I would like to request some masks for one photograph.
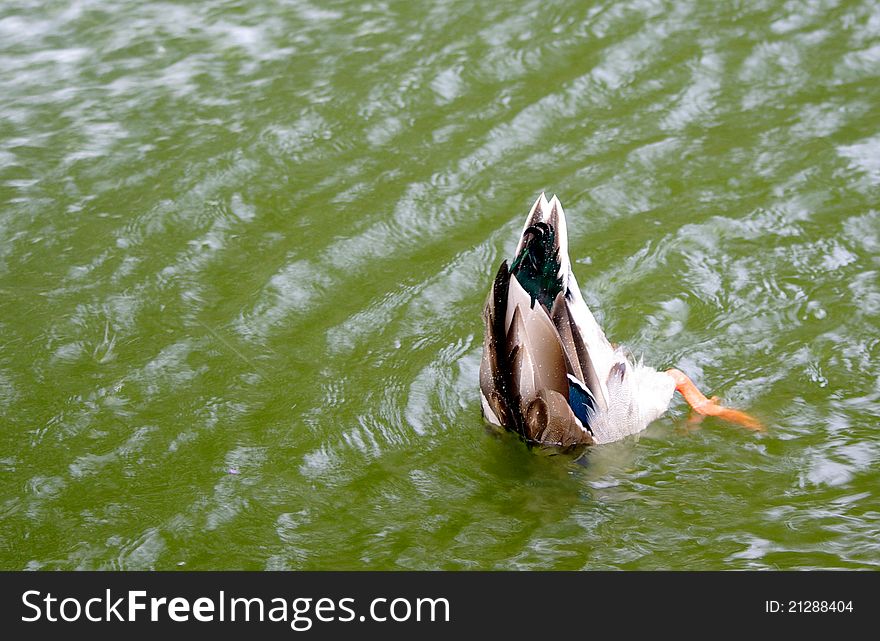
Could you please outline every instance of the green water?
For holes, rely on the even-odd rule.
[[[9,0],[0,7],[0,563],[3,569],[582,569],[878,568],[880,557],[880,7],[877,2],[546,2],[225,2],[173,3]],[[586,299],[609,336],[660,369],[678,365],[704,389],[763,419],[769,431],[761,436],[710,419],[694,423],[681,400],[639,437],[596,448],[579,462],[536,455],[514,439],[489,435],[480,418],[478,387],[482,305],[499,262],[512,253],[524,215],[541,190],[559,195],[568,213],[572,261]]]

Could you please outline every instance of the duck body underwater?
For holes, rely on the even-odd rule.
[[[548,201],[543,192],[530,210],[511,264],[504,260],[496,274],[484,309],[485,337],[480,373],[481,406],[486,421],[517,433],[529,444],[570,449],[611,442],[641,431],[665,412],[676,389],[698,414],[717,416],[756,431],[764,429],[759,422],[745,413],[719,405],[716,398],[705,398],[685,374],[675,368],[662,372],[630,359],[626,351],[610,343],[586,304],[571,268],[568,252],[566,218],[557,196]]]

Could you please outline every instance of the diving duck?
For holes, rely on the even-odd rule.
[[[748,414],[719,405],[717,397],[706,398],[683,372],[673,368],[662,372],[630,359],[626,351],[610,343],[585,303],[572,269],[568,253],[566,219],[563,208],[556,195],[548,202],[543,192],[529,211],[512,263],[504,261],[497,272],[483,312],[485,336],[480,373],[481,404],[484,417],[492,424],[516,432],[529,444],[570,449],[611,442],[641,431],[665,412],[676,389],[698,414],[717,416],[753,430],[763,430],[762,425]]]

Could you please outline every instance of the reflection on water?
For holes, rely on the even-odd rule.
[[[15,0],[0,8],[0,472],[0,559],[4,568],[675,568],[849,568],[877,566],[880,318],[880,136],[878,130],[880,13],[872,2],[758,2],[727,9],[691,2],[518,3],[474,8],[470,3],[208,2],[192,5]],[[680,366],[704,388],[761,417],[771,430],[759,436],[709,420],[694,423],[680,404],[637,438],[594,449],[581,462],[535,455],[511,437],[491,435],[481,423],[477,392],[482,304],[498,262],[512,252],[523,214],[540,190],[559,194],[569,215],[571,252],[584,295],[609,335],[655,366]]]

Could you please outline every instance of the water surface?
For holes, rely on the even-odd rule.
[[[0,566],[6,569],[617,569],[876,568],[880,562],[880,340],[880,4],[854,1],[661,2],[238,2],[171,3],[9,0],[0,11]],[[535,455],[516,440],[487,434],[480,417],[477,381],[482,336],[481,309],[497,265],[512,252],[523,217],[541,190],[560,195],[568,213],[572,260],[587,301],[611,338],[659,369],[678,365],[704,389],[761,418],[770,430],[761,436],[710,419],[694,423],[680,399],[641,436],[595,449],[579,462]]]

